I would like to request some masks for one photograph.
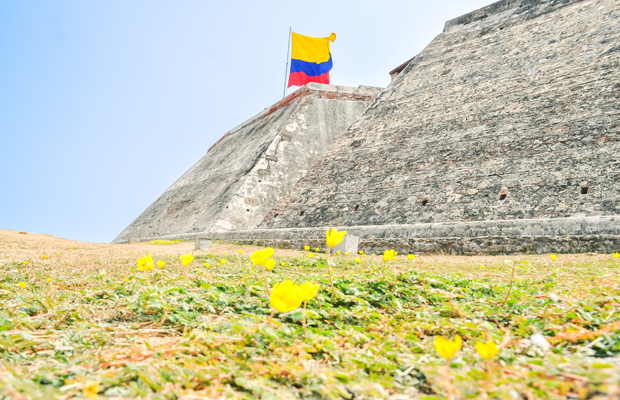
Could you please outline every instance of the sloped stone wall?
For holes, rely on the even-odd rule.
[[[113,242],[124,242],[131,238],[143,240],[162,239],[212,230],[252,229],[260,223],[264,217],[291,188],[331,146],[361,114],[381,89],[367,87],[351,88],[313,83],[304,87],[228,132],[210,148],[207,154],[188,171],[119,235]]]
[[[362,116],[263,221],[260,229],[338,226],[363,226],[576,217],[615,215],[620,214],[620,141],[620,3],[615,0],[581,1],[502,1],[446,23],[445,31],[423,50],[372,104]]]

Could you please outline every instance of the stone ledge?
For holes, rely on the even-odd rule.
[[[384,88],[373,87],[361,85],[357,88],[326,84],[313,83],[309,83],[295,91],[276,103],[260,112],[254,116],[240,124],[226,133],[208,149],[207,153],[217,146],[223,140],[229,136],[279,110],[289,105],[299,98],[310,96],[347,101],[372,101]]]
[[[558,253],[610,253],[620,250],[620,235],[579,235],[577,236],[550,236],[494,237],[456,238],[404,239],[399,238],[369,239],[360,239],[358,248],[368,254],[374,253],[381,254],[387,249],[394,249],[402,254],[442,254],[467,255],[488,254],[492,255],[507,254],[535,254]],[[312,248],[318,247],[325,248],[325,239],[246,239],[233,240],[242,245],[252,245],[273,247],[289,249],[302,249],[304,245],[308,245]]]
[[[388,248],[393,248],[402,253],[472,254],[489,254],[569,252],[573,253],[590,252],[610,253],[620,250],[620,216],[598,216],[565,218],[459,222],[406,225],[390,225],[337,227],[360,237],[359,248],[367,252],[382,252]],[[289,229],[260,229],[241,231],[204,232],[152,238],[140,238],[144,240],[169,239],[194,239],[199,237],[274,247],[300,249],[305,245],[313,247],[324,247],[325,228],[293,228]]]
[[[501,0],[486,6],[450,20],[445,23],[444,30],[443,32],[447,32],[453,28],[460,25],[465,25],[482,20],[509,10],[515,10],[521,13],[525,13],[535,8],[542,7],[548,7],[551,5],[565,6],[582,0]]]

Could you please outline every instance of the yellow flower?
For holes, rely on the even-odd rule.
[[[375,253],[372,253],[372,256],[375,256]]]
[[[337,228],[333,228],[331,232],[331,234],[328,228],[326,234],[326,240],[327,246],[332,247],[334,247],[343,241],[344,237],[347,233],[346,231],[338,232]]]
[[[19,282],[19,284],[20,288],[25,289],[27,287],[27,283],[25,282]]]
[[[123,279],[127,282],[129,282],[129,278],[127,277],[126,277]]]
[[[383,258],[384,262],[388,262],[390,260],[394,257],[394,250],[386,250],[383,255]]]
[[[316,247],[318,248],[315,248],[315,251],[318,252],[320,251],[320,248]]]
[[[315,297],[318,292],[320,285],[316,283],[308,282],[306,282],[300,286],[301,289],[304,293],[304,297],[303,301],[308,301]]]
[[[271,291],[270,302],[271,306],[275,308],[278,312],[283,313],[293,310],[299,307],[307,295],[307,293],[302,290],[301,287],[289,280],[276,284]]]
[[[274,254],[274,249],[270,248],[266,248],[264,249],[255,251],[251,256],[251,259],[254,265],[265,265],[265,264]]]
[[[239,249],[238,252],[239,254],[243,254],[243,250],[241,249]]]
[[[205,267],[210,267],[210,264],[206,262],[203,264]]]
[[[345,256],[348,256],[349,254],[349,252],[345,252]]]
[[[313,253],[308,253],[308,257],[312,258],[314,255]]]
[[[83,396],[88,399],[97,399],[98,397],[97,392],[98,394],[98,382],[89,382],[83,386]]]
[[[611,254],[616,258],[620,258],[620,253],[616,252],[616,253]]]
[[[555,261],[557,257],[555,254],[552,254],[550,255],[552,260]]]
[[[57,252],[57,256],[60,256],[59,252],[58,254]]]
[[[106,272],[105,269],[101,269],[99,272],[100,276],[102,277],[106,276]]]
[[[358,250],[360,251],[357,253],[362,254],[365,252],[363,250]]]
[[[267,270],[271,271],[274,268],[275,264],[275,259],[271,258],[265,262],[265,266]]]
[[[28,265],[29,263],[29,261],[25,261],[24,263],[23,261],[23,265]]]
[[[415,258],[416,257],[412,254],[408,254],[407,258],[410,260],[414,260]]]
[[[356,263],[357,262],[360,262],[361,261],[360,258],[355,258]]]
[[[220,262],[222,264],[226,264],[226,260],[225,259],[221,259]]]
[[[44,254],[43,256],[42,254],[42,259],[47,259],[48,257]]]
[[[281,261],[281,265],[284,266],[287,264],[283,261],[282,263]]]
[[[154,267],[154,262],[150,253],[146,256],[140,257],[137,261],[137,270],[140,271],[148,271],[153,269]]]
[[[181,256],[180,255],[180,259],[184,267],[190,264],[193,260],[193,255],[189,253]]]
[[[158,268],[163,269],[165,265],[165,262],[160,260],[161,261],[157,261],[157,264]]]
[[[459,335],[456,335],[454,340],[448,340],[441,337],[437,337],[434,343],[434,347],[441,357],[448,359],[452,358],[455,354],[457,352],[461,349],[462,341]]]
[[[341,253],[341,251],[337,251],[337,254],[340,255]]]
[[[310,247],[307,245],[305,245],[304,248],[306,251],[310,250]]]
[[[47,278],[48,283],[49,282],[52,282],[52,278]]]
[[[68,250],[71,251],[72,251],[72,249]]]
[[[475,346],[475,347],[480,356],[484,359],[490,359],[494,357],[498,351],[498,347],[497,346],[494,342],[490,342],[484,343],[478,340]]]
[[[480,265],[480,268],[483,269],[486,267],[484,265]]]

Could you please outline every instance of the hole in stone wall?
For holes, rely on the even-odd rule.
[[[430,197],[427,197],[423,198],[418,198],[416,201],[416,205],[423,206],[430,205],[431,201]]]
[[[258,181],[259,183],[263,181],[261,180]]]
[[[304,211],[302,210],[298,212],[298,216],[303,216],[304,215]]]
[[[502,193],[501,195],[500,193],[499,200],[505,200],[507,196],[507,193]]]
[[[500,26],[500,30],[503,30],[504,29],[503,25],[501,28]]]
[[[584,186],[582,187],[581,188],[581,194],[588,194],[590,189],[590,187],[588,186]]]
[[[247,209],[245,210],[248,212],[251,210]]]
[[[353,211],[357,211],[359,207],[359,205],[355,205],[353,208]]]
[[[226,210],[227,209],[230,207],[226,206]]]

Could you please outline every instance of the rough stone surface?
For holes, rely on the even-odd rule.
[[[618,221],[611,218],[614,234],[608,235],[604,226],[588,225],[588,233],[580,229],[544,234],[554,219],[565,221],[586,221],[587,217],[619,215],[620,171],[618,157],[620,150],[620,3],[616,0],[581,1],[571,0],[508,0],[494,4],[446,23],[445,31],[436,37],[404,70],[340,139],[264,220],[259,228],[265,229],[339,226],[353,232],[356,225],[380,232],[392,229],[412,229],[417,235],[395,233],[386,237],[401,238],[400,250],[481,252],[505,251],[583,251],[617,249]],[[360,247],[366,251],[385,240],[382,234],[372,238],[360,233]],[[451,231],[450,235],[429,235],[433,223]],[[502,233],[492,233],[506,224],[519,228]],[[474,233],[475,220],[488,228]],[[397,224],[408,228],[390,228]]]
[[[351,88],[313,83],[306,86],[227,133],[211,148],[207,154],[150,206],[113,241],[122,243],[131,237],[167,238],[179,234],[217,230],[250,229],[258,225],[264,217],[290,189],[332,145],[359,116],[381,89],[367,87]]]

